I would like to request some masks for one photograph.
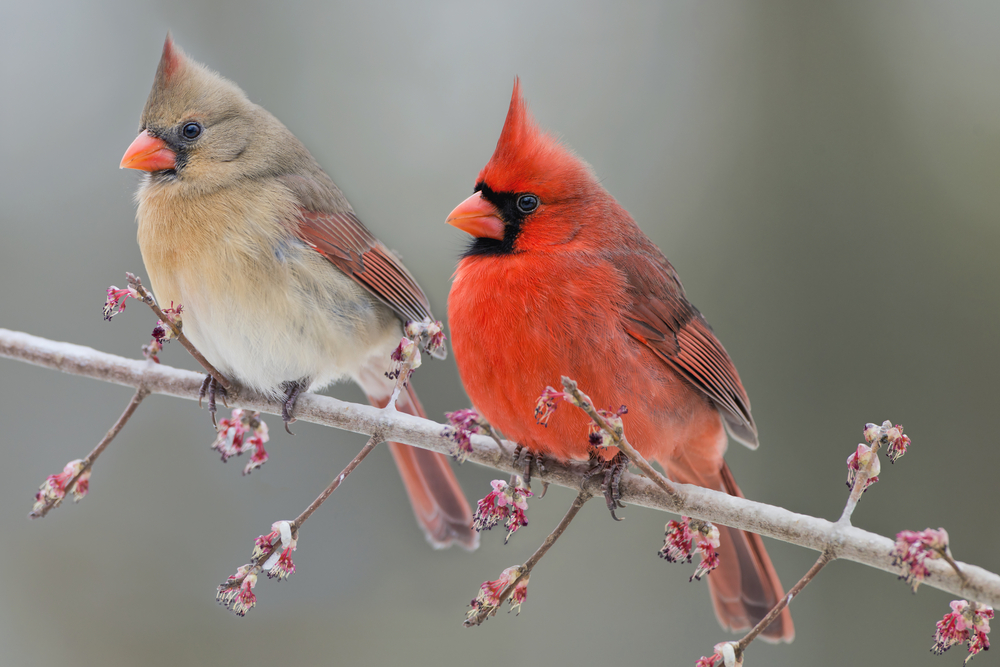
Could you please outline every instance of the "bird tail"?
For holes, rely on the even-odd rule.
[[[719,566],[707,578],[715,612],[722,627],[735,632],[747,631],[761,621],[784,595],[781,583],[759,535],[720,525]],[[702,474],[696,479],[685,479],[686,475],[675,468],[672,475],[680,482],[694,484],[722,491],[737,497],[744,497],[727,465],[724,461],[714,480],[705,479]],[[761,638],[773,643],[790,642],[794,639],[794,625],[787,605],[780,614],[762,634]]]
[[[446,457],[438,453],[395,442],[387,442],[401,476],[418,522],[432,546],[438,549],[446,548],[456,543],[470,552],[479,546],[479,535],[472,527],[473,518],[470,506]],[[375,372],[366,372],[357,379],[372,405],[385,408],[395,383]],[[421,417],[427,417],[412,386],[412,379],[400,394],[396,406],[399,411]]]

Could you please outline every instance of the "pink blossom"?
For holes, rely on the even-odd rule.
[[[604,409],[598,409],[598,414],[603,417],[609,426],[619,438],[623,435],[623,426],[622,415],[627,414],[628,410],[625,405],[621,405],[618,410]],[[607,434],[601,426],[595,421],[591,421],[588,427],[588,437],[590,445],[596,447],[601,447],[605,446],[605,438]]]
[[[963,642],[968,643],[969,654],[965,660],[966,663],[980,651],[989,649],[988,634],[990,630],[989,621],[993,616],[993,609],[989,606],[970,603],[965,600],[955,600],[950,603],[951,611],[936,623],[935,643],[930,650],[936,654],[942,654],[953,646]]]
[[[459,463],[464,462],[468,454],[472,452],[471,435],[479,433],[488,433],[489,426],[475,409],[463,409],[457,411],[444,413],[450,425],[443,430],[442,435],[455,441],[457,446],[454,456]]]
[[[693,554],[693,537],[690,530],[690,520],[683,516],[681,521],[671,520],[665,525],[665,540],[664,545],[659,552],[659,556],[673,563],[680,562],[691,563]]]
[[[858,473],[862,468],[866,469],[869,473],[869,477],[866,481],[864,490],[879,480],[877,474],[880,472],[880,463],[877,455],[877,451],[873,451],[871,447],[863,444],[859,444],[856,451],[847,459],[848,473],[847,483],[848,487],[853,489]]]
[[[245,475],[262,466],[269,458],[263,444],[269,441],[268,428],[266,424],[260,417],[260,412],[250,412],[239,409],[234,409],[230,418],[219,419],[217,435],[210,447],[220,453],[223,463],[231,457],[238,456],[250,451],[251,455],[250,461],[242,472]]]
[[[482,611],[486,611],[488,616],[494,615],[504,600],[508,601],[510,605],[510,610],[515,610],[519,615],[520,607],[526,599],[529,576],[524,576],[504,598],[502,593],[527,570],[522,566],[514,566],[505,569],[497,580],[483,582],[477,597],[471,601],[472,610],[467,614],[467,619],[471,619]]]
[[[393,363],[390,368],[385,374],[389,379],[394,380],[400,379],[402,374],[401,383],[405,385],[408,381],[414,370],[421,365],[421,358],[419,346],[413,341],[408,338],[402,337],[398,345],[392,353],[390,357]]]
[[[117,314],[124,311],[128,299],[131,298],[142,300],[137,290],[131,286],[121,289],[112,285],[107,290],[107,298],[103,310],[105,320],[109,321]]]
[[[566,394],[555,390],[555,389],[548,385],[537,400],[534,415],[537,424],[547,426],[549,420],[557,407],[557,401],[560,399],[566,399]]]
[[[280,580],[286,579],[297,570],[291,558],[291,552],[295,550],[294,546],[283,549],[279,557],[275,563],[268,571],[268,578],[276,578]]]
[[[252,591],[256,584],[257,578],[257,574],[249,574],[244,579],[233,602],[231,603],[230,608],[235,614],[241,617],[245,616],[248,611],[256,605],[256,597]]]
[[[666,524],[664,545],[659,552],[660,557],[672,562],[691,562],[695,552],[700,554],[701,560],[690,580],[700,579],[718,567],[719,561],[717,550],[719,546],[719,530],[712,523],[681,516],[681,521],[671,520]]]
[[[70,481],[83,469],[84,462],[81,458],[68,462],[62,472],[58,474],[48,476],[40,486],[36,494],[31,516],[42,516],[51,508],[60,505],[67,493],[73,493],[74,502],[79,502],[89,491],[90,468],[81,474],[77,480],[70,485]]]
[[[891,552],[892,564],[902,568],[902,572],[898,577],[908,583],[915,593],[919,585],[929,572],[924,561],[943,558],[949,554],[948,539],[948,534],[942,527],[937,530],[929,529],[920,532],[910,531],[903,531],[897,534],[894,546]]]
[[[727,667],[741,667],[743,663],[742,656],[742,652],[737,659],[735,642],[722,642],[717,644],[713,647],[714,651],[712,655],[701,657],[696,663],[696,667],[721,667],[724,665]]]
[[[445,343],[446,339],[441,321],[432,321],[428,318],[421,322],[409,321],[404,328],[404,333],[408,338],[420,341],[424,350],[433,357],[443,359],[446,355]]]
[[[910,438],[903,433],[903,427],[899,425],[893,425],[891,421],[886,420],[880,425],[869,423],[865,425],[864,434],[866,441],[871,445],[877,442],[886,449],[886,454],[892,464],[904,455],[911,444]]]
[[[505,543],[509,540],[510,536],[520,528],[528,524],[525,512],[528,508],[526,498],[533,495],[525,486],[523,480],[520,476],[515,476],[513,485],[501,480],[493,480],[491,483],[493,490],[478,502],[476,511],[473,520],[473,527],[478,531],[490,530],[502,521],[508,530]]]

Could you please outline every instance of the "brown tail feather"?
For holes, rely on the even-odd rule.
[[[782,586],[759,535],[720,526],[720,566],[707,577],[715,611],[723,627],[735,631],[745,631],[757,624],[784,595]],[[761,635],[763,639],[773,642],[791,642],[794,637],[794,628],[789,609],[786,607],[779,616]],[[721,471],[721,489],[732,496],[743,497],[727,465],[723,464]]]
[[[395,442],[388,442],[389,446],[409,496],[418,524],[422,527],[429,542],[436,548],[446,548],[455,543],[470,551],[478,547],[479,535],[472,527],[472,512],[447,458],[441,454]],[[410,382],[397,400],[397,408],[402,412],[422,417],[426,416]],[[372,404],[378,407],[384,407],[388,401],[388,395],[381,397],[372,395],[374,388],[370,382],[365,382],[363,386]]]

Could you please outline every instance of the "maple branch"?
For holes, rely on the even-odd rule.
[[[648,478],[626,472],[621,479],[622,500],[635,505],[671,512],[752,532],[821,552],[829,550],[835,557],[850,560],[898,575],[903,569],[892,563],[891,552],[895,541],[863,529],[797,513],[781,508],[690,485],[674,484],[679,494],[672,498]],[[0,328],[0,355],[64,372],[136,388],[143,386],[150,392],[197,400],[203,377],[196,373],[108,354],[83,346],[52,341],[25,333]],[[296,404],[297,419],[368,435],[380,432],[383,438],[450,455],[455,443],[443,435],[445,425],[403,413],[340,401],[329,397],[303,393]],[[996,607],[1000,606],[1000,575],[967,563],[958,563],[967,583],[944,560],[929,560],[924,584]],[[588,464],[549,462],[539,479],[579,491],[597,492],[597,480],[585,481]],[[509,456],[488,436],[474,435],[468,460],[509,474],[518,473]],[[281,415],[282,403],[248,393],[234,398],[235,407]]]

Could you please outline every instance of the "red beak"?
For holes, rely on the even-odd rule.
[[[490,238],[503,241],[505,224],[495,206],[482,197],[480,193],[475,193],[455,208],[449,215],[446,222],[478,238]]]
[[[152,136],[146,131],[142,131],[128,148],[120,164],[120,168],[126,168],[137,169],[150,172],[170,169],[174,169],[176,165],[176,154],[168,148],[163,140]]]

